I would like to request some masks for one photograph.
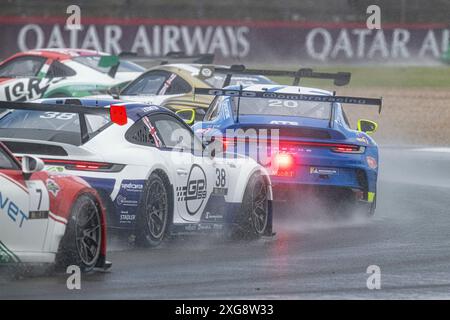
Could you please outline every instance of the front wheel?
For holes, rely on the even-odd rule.
[[[137,221],[136,244],[146,247],[154,247],[159,245],[163,240],[168,228],[170,211],[169,200],[169,189],[168,180],[153,172],[150,176],[145,188]]]
[[[83,272],[91,271],[96,265],[99,259],[101,251],[102,232],[101,221],[101,212],[99,204],[94,197],[88,194],[82,194],[75,202],[72,208],[71,215],[67,225],[65,234],[61,242],[59,250],[56,259],[57,266],[61,268],[66,268],[71,265],[79,266]]]
[[[239,215],[235,219],[235,224],[232,229],[232,238],[239,239],[253,239],[260,238],[266,231],[270,222],[269,219],[269,202],[268,195],[269,187],[265,178],[259,174],[254,174],[248,182],[244,195]]]

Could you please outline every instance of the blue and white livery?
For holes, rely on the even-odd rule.
[[[215,154],[199,140],[181,118],[165,108],[141,103],[126,103],[114,100],[64,99],[47,99],[39,101],[45,107],[40,110],[9,110],[0,117],[0,138],[16,155],[35,154],[44,160],[47,171],[80,176],[97,190],[106,204],[109,228],[126,229],[136,236],[136,240],[144,245],[153,246],[160,243],[165,234],[176,234],[197,231],[212,231],[225,230],[236,236],[254,236],[271,235],[272,221],[271,205],[272,195],[270,178],[266,170],[251,158],[243,157],[228,159],[219,153]],[[121,126],[113,124],[105,115],[81,115],[70,112],[70,105],[64,113],[51,111],[51,105],[66,103],[93,106],[121,105],[126,107],[126,123]]]

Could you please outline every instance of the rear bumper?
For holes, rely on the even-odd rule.
[[[370,207],[374,200],[376,193],[365,190],[362,188],[356,188],[345,186],[324,185],[316,184],[281,183],[273,183],[273,186],[274,202],[281,202],[302,203],[306,201],[310,201],[319,200],[331,204],[342,201],[349,202],[362,207]]]

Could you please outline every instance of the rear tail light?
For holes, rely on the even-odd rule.
[[[293,155],[289,153],[285,152],[278,152],[280,153],[275,153],[272,158],[272,165],[273,173],[278,176],[291,177],[295,176],[295,160]]]
[[[282,169],[289,169],[293,167],[294,163],[294,158],[292,154],[282,152],[284,153],[276,153],[274,157],[274,163],[277,168]]]
[[[118,164],[100,162],[84,161],[71,160],[49,159],[42,159],[46,165],[58,166],[62,166],[68,170],[84,171],[107,172],[120,172],[126,165]]]
[[[363,153],[365,149],[365,147],[364,146],[352,145],[338,145],[331,147],[331,149],[333,152],[342,153]]]
[[[291,152],[295,152],[295,148],[300,147],[308,148],[309,147],[317,147],[328,148],[332,151],[338,153],[353,153],[357,154],[364,153],[366,147],[357,145],[336,143],[321,142],[307,141],[293,141],[281,140],[277,142],[269,139],[245,138],[228,138],[224,137],[223,140],[224,147],[234,145],[241,143],[254,143],[276,149],[281,150],[288,150]]]

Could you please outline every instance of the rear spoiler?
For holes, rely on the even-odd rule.
[[[296,71],[275,70],[255,69],[248,69],[243,65],[233,65],[229,67],[202,66],[199,73],[201,77],[206,78],[212,77],[214,73],[219,73],[226,74],[227,76],[224,82],[223,87],[229,86],[232,75],[252,75],[275,76],[291,77],[294,78],[292,85],[294,86],[298,86],[302,78],[325,79],[333,80],[336,86],[343,86],[348,84],[351,77],[351,73],[347,72],[328,73],[322,72],[315,72],[311,69],[307,68],[301,68]]]
[[[112,122],[121,125],[127,124],[127,116],[126,107],[123,105],[112,105],[108,107],[92,107],[82,106],[80,101],[77,99],[66,99],[64,104],[46,104],[42,103],[20,102],[0,101],[0,109],[15,110],[20,110],[41,111],[48,112],[71,113],[79,114],[81,137],[81,142],[84,143],[89,140],[89,135],[85,115],[89,114],[96,115],[104,115],[109,116]]]
[[[136,63],[144,67],[148,68],[151,66],[168,64],[173,63],[186,63],[207,64],[211,64],[214,62],[215,54],[205,54],[189,55],[182,51],[179,52],[170,52],[163,56],[141,56],[134,52],[122,52],[119,54],[119,58],[124,60],[128,60]]]
[[[277,99],[292,100],[316,102],[322,102],[339,103],[363,105],[372,105],[379,106],[379,113],[381,113],[382,103],[382,98],[374,98],[356,97],[346,96],[326,95],[304,94],[258,91],[236,90],[232,89],[210,88],[194,88],[194,94],[220,96],[230,96],[250,98],[258,98]]]

